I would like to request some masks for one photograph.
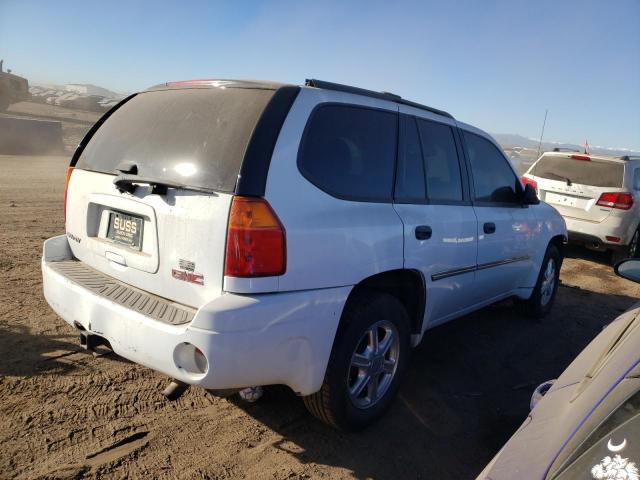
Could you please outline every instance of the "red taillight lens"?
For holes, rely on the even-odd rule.
[[[632,207],[633,203],[633,197],[630,193],[612,192],[602,193],[597,202],[597,205],[617,209],[628,210]]]
[[[571,159],[585,161],[590,161],[590,157],[586,155],[575,155],[575,154],[570,156]]]
[[[65,189],[64,194],[64,216],[65,222],[66,224],[66,220],[67,216],[66,214],[67,198],[68,188],[69,184],[73,171],[73,167],[68,167],[66,173]]]
[[[523,186],[526,186],[528,184],[532,186],[536,192],[537,194],[538,192],[538,185],[536,181],[525,176],[522,176],[521,178],[521,182]]]
[[[242,197],[235,196],[232,201],[228,224],[225,266],[225,275],[237,277],[256,277],[282,275],[286,269],[286,242],[285,231],[277,216],[265,199]]]

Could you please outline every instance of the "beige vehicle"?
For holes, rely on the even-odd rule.
[[[0,112],[6,111],[10,104],[30,99],[28,82],[27,79],[11,73],[10,71],[5,72],[3,69],[3,61],[0,59]]]
[[[530,479],[597,479],[640,480],[640,330],[640,304],[637,304],[606,327],[575,359],[557,380],[545,382],[535,390],[531,402],[532,410],[521,426],[479,476],[477,480]],[[640,259],[628,259],[618,263],[614,270],[620,276],[640,283]]]

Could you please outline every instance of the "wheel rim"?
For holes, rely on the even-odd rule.
[[[550,258],[547,263],[545,267],[541,288],[541,302],[542,306],[546,306],[550,301],[554,291],[556,280],[556,270],[555,263],[554,259]]]
[[[637,230],[633,236],[629,247],[629,257],[631,258],[635,258],[636,256],[638,243],[638,239],[639,235]]]
[[[384,320],[375,323],[366,330],[361,337],[353,353],[347,378],[347,385],[349,397],[352,402],[357,408],[364,409],[371,407],[378,403],[388,390],[396,374],[400,351],[399,334],[395,325],[391,322]]]

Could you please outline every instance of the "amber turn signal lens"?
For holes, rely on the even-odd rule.
[[[286,269],[286,251],[285,230],[277,216],[266,200],[259,198],[243,197],[235,196],[232,201],[228,222],[225,267],[225,275],[237,277],[258,277],[282,275]]]

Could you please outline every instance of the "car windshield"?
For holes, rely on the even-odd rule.
[[[620,162],[589,160],[591,161],[578,160],[565,156],[550,156],[542,156],[535,165],[530,173],[535,176],[553,180],[563,181],[570,185],[575,184],[603,187],[607,187],[618,188],[623,186],[624,168],[624,164]]]
[[[96,132],[82,153],[75,167],[104,173],[117,174],[117,168],[136,166],[139,177],[153,178],[165,182],[231,193],[235,188],[243,157],[253,131],[261,114],[274,92],[266,89],[230,88],[195,88],[144,92],[135,96],[115,111]]]

